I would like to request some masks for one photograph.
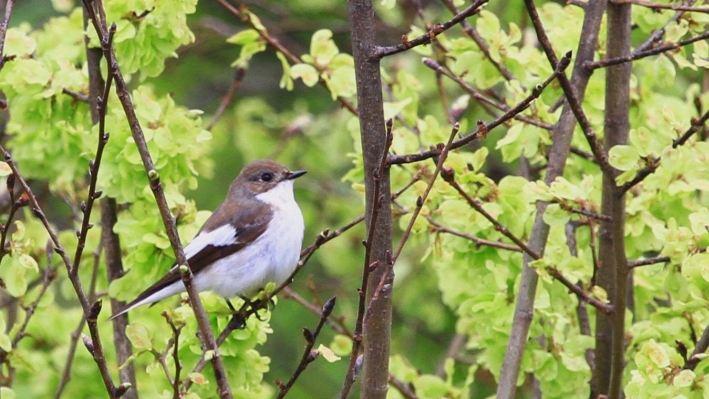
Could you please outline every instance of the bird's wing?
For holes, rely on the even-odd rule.
[[[225,219],[230,222],[209,231],[209,228],[224,210],[219,208],[205,224],[197,235],[184,249],[185,255],[193,274],[197,274],[206,267],[220,259],[235,253],[254,241],[266,231],[272,215],[266,207],[266,212],[239,212]],[[178,265],[174,265],[165,276],[141,293],[138,297],[129,303],[119,312],[113,315],[109,320],[114,318],[137,306],[147,303],[156,302],[162,298],[146,301],[151,296],[181,280],[181,276]]]

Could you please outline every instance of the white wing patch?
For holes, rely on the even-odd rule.
[[[185,255],[188,260],[201,251],[201,250],[210,245],[215,246],[225,246],[235,243],[237,233],[234,227],[230,224],[226,224],[208,232],[203,232],[198,235],[186,246],[184,248]]]

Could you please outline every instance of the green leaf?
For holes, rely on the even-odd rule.
[[[569,213],[562,209],[559,204],[551,204],[547,207],[543,217],[544,222],[550,226],[561,226],[566,224],[570,219]]]
[[[411,103],[412,99],[408,98],[402,101],[394,102],[384,102],[384,116],[385,120],[392,119],[397,115],[402,112],[402,111],[407,105]]]
[[[241,45],[245,45],[257,41],[260,37],[259,32],[253,29],[247,29],[241,31],[225,40],[229,43]]]
[[[341,66],[333,70],[326,79],[332,95],[333,100],[340,96],[343,97],[349,97],[356,94],[356,84],[354,67],[348,66]]]
[[[320,344],[317,349],[323,357],[324,359],[330,363],[333,363],[337,361],[341,360],[341,357],[337,356],[332,349],[328,348],[328,347],[321,344]]]
[[[147,327],[143,324],[138,322],[133,322],[127,326],[125,331],[126,335],[129,339],[134,347],[139,349],[143,349],[150,350],[153,346],[151,334]]]
[[[668,57],[661,54],[655,58],[653,65],[652,71],[653,79],[652,81],[660,87],[670,87],[674,85],[676,73],[675,67],[671,60]]]
[[[658,367],[664,368],[670,366],[670,359],[665,347],[664,347],[653,340],[650,340],[643,345],[640,350],[640,353],[647,355],[652,362]]]
[[[7,30],[6,35],[4,51],[4,56],[13,56],[22,57],[29,56],[35,52],[37,47],[37,44],[35,40],[28,36],[25,30],[29,28],[26,24],[23,28],[11,28]]]
[[[9,175],[12,174],[12,170],[6,162],[0,162],[0,177],[4,177]]]
[[[194,383],[200,385],[208,384],[209,380],[201,373],[193,372],[188,375],[188,378]]]
[[[418,394],[421,399],[431,399],[436,398],[436,399],[445,397],[449,391],[448,385],[439,377],[432,375],[423,375],[414,381],[415,392]]]
[[[13,399],[17,398],[15,393],[11,388],[2,386],[4,387],[0,387],[0,397],[3,399]]]
[[[293,84],[293,80],[291,77],[291,67],[285,55],[280,52],[276,52],[276,56],[281,62],[283,70],[283,74],[279,83],[279,88],[285,89],[289,91],[293,90],[294,85]]]
[[[346,356],[351,353],[352,345],[352,340],[348,336],[340,334],[335,335],[335,336],[330,344],[330,347],[334,353],[339,356]]]
[[[315,86],[319,80],[319,73],[312,65],[300,63],[292,66],[290,70],[290,77],[294,79],[301,79],[306,86],[311,87]]]
[[[583,191],[577,186],[562,177],[558,177],[550,186],[550,192],[556,197],[562,199],[569,200],[584,199]]]
[[[328,29],[321,29],[314,33],[311,40],[310,50],[310,54],[314,59],[314,63],[319,67],[325,68],[330,62],[339,52],[339,50],[332,39],[332,32]]]
[[[27,254],[23,254],[19,255],[18,260],[19,264],[24,267],[32,270],[36,272],[40,271],[39,270],[37,262],[33,257]]]
[[[27,269],[21,266],[15,256],[5,256],[0,264],[0,265],[5,271],[3,279],[7,290],[10,295],[14,297],[21,297],[26,293],[28,285],[25,276]]]
[[[474,171],[480,171],[480,170],[484,164],[487,157],[489,153],[488,147],[482,147],[476,151],[473,155],[471,163]]]
[[[691,370],[683,370],[673,379],[673,385],[679,387],[691,387],[694,382],[695,377],[696,377],[695,373]]]
[[[8,353],[12,351],[12,344],[10,338],[6,333],[2,332],[0,332],[0,349]]]
[[[634,148],[627,145],[617,145],[610,149],[609,154],[609,163],[614,167],[622,171],[627,171],[638,167],[639,157],[638,151]]]

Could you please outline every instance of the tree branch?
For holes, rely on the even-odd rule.
[[[548,153],[548,159],[545,183],[550,186],[558,177],[563,176],[569,154],[572,148],[571,143],[578,115],[584,116],[578,111],[592,72],[582,67],[584,61],[593,60],[601,24],[605,10],[605,0],[590,0],[585,8],[585,14],[570,85],[576,96],[569,96],[569,90],[565,89],[564,94],[567,99],[564,103],[561,115],[552,132],[553,141]],[[526,254],[523,259],[523,265],[519,291],[516,298],[514,317],[512,321],[510,335],[500,373],[500,378],[496,396],[501,399],[514,399],[522,361],[534,314],[534,308],[538,278],[537,270],[529,264],[535,259]],[[539,200],[537,204],[536,214],[530,237],[529,246],[540,254],[544,254],[550,229],[543,219],[548,203]],[[555,65],[555,56],[532,1],[524,2],[551,65]],[[588,142],[595,143],[595,137]],[[567,77],[563,75],[564,82]]]
[[[518,79],[509,71],[504,64],[494,61],[490,55],[490,51],[489,46],[472,25],[466,20],[460,22],[464,32],[464,33],[468,35],[478,46],[490,63],[492,63],[505,79],[509,81]],[[455,14],[459,14],[460,12],[455,5],[452,0],[442,0],[444,4],[449,10]]]
[[[291,376],[288,382],[284,384],[279,381],[276,382],[279,387],[279,392],[276,398],[279,399],[283,399],[300,375],[307,367],[311,363],[318,357],[319,353],[317,350],[313,351],[312,349],[325,323],[334,309],[336,298],[332,296],[324,305],[322,309],[319,322],[314,332],[312,332],[306,328],[303,329],[304,336],[306,340],[306,345],[297,368]]]
[[[615,171],[610,174],[604,174],[602,186],[602,214],[611,216],[612,222],[602,221],[600,235],[600,262],[602,266],[598,274],[598,283],[601,288],[605,289],[613,304],[614,311],[610,316],[599,314],[596,321],[596,368],[594,372],[594,387],[599,395],[607,394],[609,399],[620,399],[623,394],[622,385],[625,363],[625,319],[628,294],[632,286],[630,270],[627,266],[625,247],[625,192],[623,188],[616,185],[615,179],[619,172]],[[612,66],[606,72],[606,92],[604,130],[604,147],[607,152],[614,146],[628,144],[629,127],[631,63]],[[631,53],[631,6],[609,3],[607,14],[608,23],[607,40],[607,53],[610,58],[625,57]]]
[[[513,242],[527,255],[536,260],[540,260],[544,258],[511,232],[508,228],[495,219],[490,213],[485,210],[480,202],[469,195],[463,189],[455,180],[453,170],[445,167],[442,172],[443,179],[447,182],[467,201],[469,205],[493,224],[494,228]],[[572,292],[579,296],[579,299],[586,301],[604,313],[610,313],[612,309],[610,305],[590,296],[587,292],[577,286],[566,278],[553,266],[548,266],[544,268],[549,274],[568,288]]]
[[[252,21],[248,12],[243,12],[232,5],[226,0],[216,0],[234,15],[259,33],[260,37],[274,50],[281,53],[291,62],[295,64],[303,63],[301,59],[296,56],[281,44],[278,40],[274,38],[264,29],[262,29]],[[357,109],[353,104],[343,97],[338,96],[337,101],[345,108],[349,110],[352,114],[357,115]],[[318,83],[327,89],[327,82],[319,76]],[[244,5],[240,8],[245,11],[248,11]]]
[[[570,54],[567,54],[558,64],[553,74],[542,83],[535,86],[526,98],[493,121],[487,124],[479,121],[477,130],[455,141],[451,145],[451,149],[457,149],[481,137],[485,137],[490,130],[508,121],[518,114],[525,110],[535,99],[539,97],[545,88],[555,79],[559,76],[564,76],[563,72],[570,62]],[[387,159],[387,163],[391,165],[397,164],[412,163],[435,157],[440,155],[442,149],[434,147],[433,149],[414,154],[396,155],[390,154]]]
[[[214,126],[219,120],[222,116],[224,112],[231,102],[235,93],[241,85],[246,74],[246,68],[242,67],[237,67],[234,76],[227,92],[221,99],[220,104],[213,117],[205,129],[211,131]]]
[[[408,40],[405,35],[402,38],[402,43],[395,46],[376,46],[370,54],[371,60],[380,60],[385,57],[399,53],[420,45],[429,44],[437,36],[459,23],[463,21],[470,16],[477,14],[489,0],[475,0],[472,4],[449,20],[441,24],[435,24],[432,29],[425,34],[418,37],[412,40]]]
[[[606,59],[594,62],[589,61],[585,63],[585,67],[589,69],[596,69],[627,63],[632,61],[678,49],[689,44],[709,38],[709,31],[706,32],[697,36],[674,43],[667,44],[639,52],[631,53],[627,55],[615,57],[610,57]]]
[[[115,81],[117,94],[127,118],[131,132],[147,174],[154,195],[169,239],[176,256],[177,265],[188,265],[179,239],[175,220],[171,213],[166,199],[164,195],[159,175],[151,158],[143,132],[131,101],[128,88],[116,59],[114,50],[109,40],[109,35],[102,0],[83,0],[85,8],[101,42],[103,51],[109,67],[109,73]],[[196,317],[204,347],[204,352],[209,352],[217,384],[217,392],[222,399],[228,399],[232,398],[231,390],[221,356],[215,342],[212,330],[197,291],[191,283],[192,273],[190,267],[185,267],[186,272],[181,275]],[[111,30],[115,29],[114,23]]]

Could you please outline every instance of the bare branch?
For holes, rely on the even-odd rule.
[[[277,381],[277,385],[279,386],[279,392],[276,398],[281,399],[286,396],[292,386],[300,375],[307,367],[311,363],[318,357],[319,353],[317,350],[313,351],[312,349],[321,331],[323,326],[332,312],[336,302],[336,298],[332,296],[324,305],[320,315],[320,319],[315,331],[311,332],[309,329],[305,328],[303,330],[306,341],[306,345],[297,368],[291,376],[288,382],[284,384]]]
[[[370,55],[374,59],[380,60],[385,57],[405,51],[420,45],[429,44],[437,36],[469,17],[479,12],[489,0],[476,0],[472,4],[449,20],[441,24],[437,24],[427,33],[409,41],[406,36],[402,36],[402,43],[395,46],[379,46],[374,49]]]
[[[612,0],[609,2],[616,4],[631,4],[649,8],[657,11],[660,10],[668,10],[685,11],[701,13],[709,13],[709,7],[695,7],[689,6],[682,4],[666,4],[653,2],[645,0]]]
[[[592,62],[586,62],[585,67],[589,69],[594,69],[607,67],[629,62],[651,56],[656,55],[670,51],[675,50],[698,41],[709,39],[709,31],[706,32],[697,36],[674,43],[667,44],[639,52],[635,52],[625,56],[610,58],[603,60]]]
[[[564,76],[563,72],[570,62],[569,57],[564,57],[558,64],[553,74],[542,83],[537,85],[526,98],[493,121],[487,124],[480,121],[477,130],[455,141],[451,145],[451,149],[457,149],[481,137],[485,137],[490,130],[508,121],[518,114],[525,110],[535,99],[539,97],[545,88],[558,76]],[[389,155],[387,161],[390,165],[397,164],[412,163],[438,156],[443,149],[434,148],[433,149],[415,154],[397,155]]]
[[[633,268],[643,266],[670,262],[671,260],[669,256],[659,256],[655,257],[629,261],[627,263],[627,268]]]
[[[473,241],[478,246],[489,246],[515,252],[523,252],[518,246],[495,241],[486,240],[475,236],[455,230],[449,227],[444,226],[434,220],[430,217],[425,217],[431,226],[431,229],[435,232],[441,232],[450,234]]]
[[[522,251],[536,260],[543,259],[540,254],[530,248],[526,243],[509,231],[509,229],[498,221],[488,212],[483,208],[479,200],[473,198],[469,195],[463,189],[455,180],[453,170],[445,167],[442,172],[443,179],[447,182],[467,201],[469,205],[493,224],[494,228],[515,243]],[[591,296],[584,290],[580,288],[565,277],[554,266],[547,266],[544,270],[578,296],[580,300],[586,301],[604,313],[610,313],[612,309],[610,305],[599,300]]]
[[[486,57],[496,68],[507,81],[516,80],[515,76],[501,63],[494,61],[490,55],[490,51],[489,46],[476,30],[467,20],[463,20],[461,23],[464,33],[472,38]],[[455,14],[459,14],[460,12],[455,5],[452,0],[443,0],[444,5],[452,12]]]
[[[150,187],[156,199],[165,228],[172,247],[175,253],[178,265],[188,265],[179,239],[175,220],[171,213],[163,191],[159,175],[151,158],[143,132],[131,101],[128,88],[119,67],[114,50],[109,39],[110,35],[102,2],[98,0],[83,0],[85,8],[101,42],[103,51],[109,67],[109,74],[115,81],[117,95],[125,113],[136,145],[150,182]],[[217,384],[217,392],[222,399],[233,398],[222,359],[219,353],[210,324],[196,289],[191,283],[192,273],[190,267],[185,267],[186,271],[181,275],[195,314],[206,352],[212,353],[211,360]],[[115,31],[115,23],[110,29]]]
[[[423,194],[417,198],[416,207],[410,220],[409,223],[403,233],[401,240],[392,257],[392,265],[395,263],[400,255],[403,248],[410,235],[411,231],[420,212],[446,160],[453,141],[458,132],[460,127],[459,123],[456,122],[451,131],[448,142],[442,147],[440,156],[438,157],[435,170]]]
[[[438,73],[445,76],[454,81],[470,94],[474,98],[479,101],[485,110],[494,117],[497,117],[496,113],[489,109],[486,105],[488,105],[503,111],[509,111],[510,107],[506,104],[502,102],[498,102],[484,95],[477,90],[476,90],[461,78],[452,73],[430,58],[423,58],[423,64],[432,69]],[[514,115],[514,119],[542,128],[548,130],[552,129],[553,125],[547,123],[521,114]]]
[[[233,97],[235,93],[241,85],[245,76],[246,72],[246,68],[242,67],[237,67],[234,76],[227,92],[222,98],[219,106],[212,119],[205,129],[211,131],[214,126],[219,120],[222,116],[224,112],[231,102]]]
[[[278,40],[274,38],[265,30],[256,25],[251,19],[248,12],[243,12],[232,5],[226,0],[216,0],[234,15],[259,33],[260,37],[265,40],[270,47],[276,51],[282,53],[291,63],[298,64],[303,63],[301,59],[296,56],[281,44]],[[338,96],[336,101],[340,102],[343,107],[349,110],[352,114],[357,115],[358,112],[356,107],[344,97]],[[323,79],[319,77],[319,84],[327,89],[327,82]],[[243,11],[247,9],[242,6]]]
[[[5,39],[15,1],[16,0],[7,0],[5,7],[5,13],[3,21],[0,24],[0,70],[2,69],[6,60],[4,56],[4,51]]]

